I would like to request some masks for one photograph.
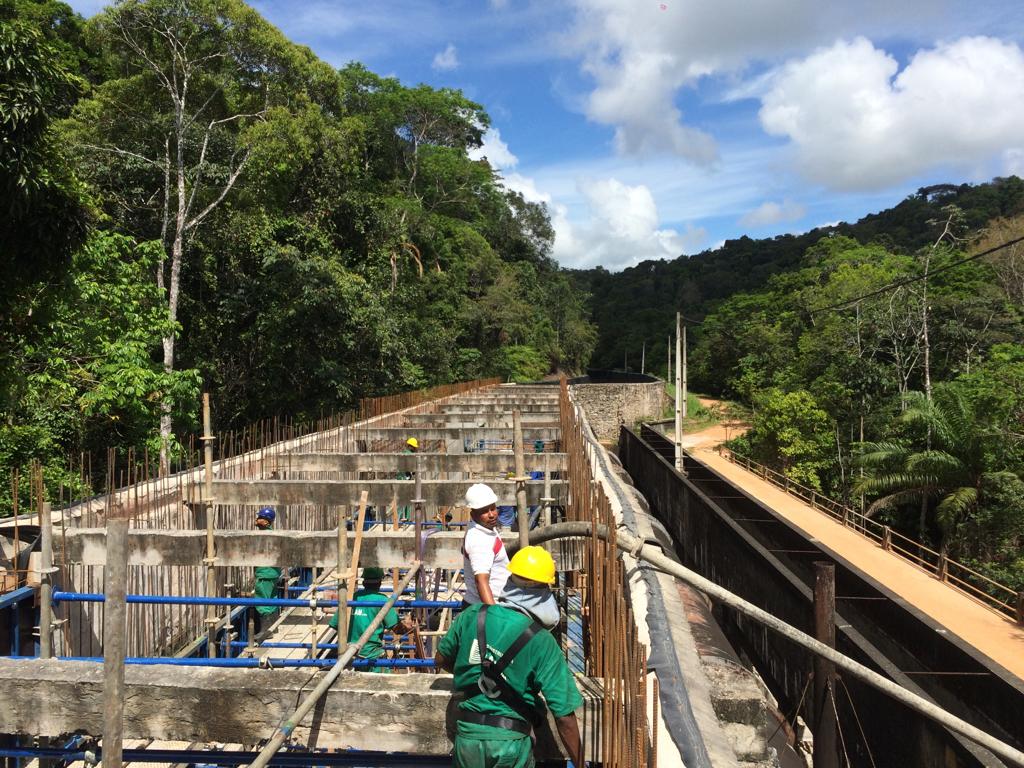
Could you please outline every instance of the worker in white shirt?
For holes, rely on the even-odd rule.
[[[501,538],[496,504],[497,496],[491,488],[484,484],[475,484],[469,488],[466,494],[466,504],[470,508],[471,521],[467,527],[462,549],[464,561],[465,603],[470,605],[480,603],[495,605],[509,577],[508,565],[509,559]]]

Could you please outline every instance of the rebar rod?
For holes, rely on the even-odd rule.
[[[541,543],[562,538],[596,536],[607,541],[615,535],[618,548],[705,593],[724,604],[775,631],[796,644],[832,662],[839,668],[862,681],[880,690],[913,710],[982,746],[998,756],[1020,766],[1024,766],[1024,753],[918,695],[909,691],[867,667],[840,653],[834,649],[664,555],[656,545],[645,544],[643,540],[623,531],[610,532],[609,527],[602,525],[593,526],[585,521],[556,524],[536,532],[534,543]],[[510,553],[515,553],[512,545]]]
[[[255,760],[250,763],[249,768],[263,768],[280,749],[297,726],[333,684],[348,663],[365,644],[373,633],[382,623],[388,611],[394,604],[398,595],[418,573],[422,565],[421,561],[416,561],[396,587],[396,591],[382,607],[362,635],[341,654],[330,671],[324,678],[299,706],[293,714],[277,731],[266,746],[261,751]]]

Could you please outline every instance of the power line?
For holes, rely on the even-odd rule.
[[[976,260],[1005,248],[1024,242],[1024,235],[973,255],[931,271],[928,274],[905,278],[894,282],[875,290],[835,304],[808,310],[811,315],[833,310],[846,308],[863,300],[889,291],[936,275]]]

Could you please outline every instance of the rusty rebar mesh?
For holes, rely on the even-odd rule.
[[[603,541],[595,535],[585,544],[580,544],[584,571],[571,575],[570,584],[582,593],[585,655],[588,675],[603,679],[602,730],[601,739],[603,764],[609,768],[644,768],[654,765],[652,730],[648,721],[646,651],[639,641],[628,598],[623,564],[615,542],[616,525],[608,498],[593,473],[590,451],[594,450],[584,437],[584,425],[570,398],[567,382],[563,376],[560,388],[560,417],[564,450],[567,454],[568,474],[567,520],[606,525],[611,533],[610,541]]]
[[[145,453],[108,451],[105,461],[94,463],[92,455],[84,454],[69,460],[70,469],[80,477],[79,487],[103,486],[105,493],[90,498],[73,498],[69,489],[61,486],[54,507],[61,515],[61,527],[101,528],[115,503],[132,510],[131,526],[138,528],[193,530],[206,528],[206,510],[198,495],[203,476],[202,440],[192,437],[183,442],[171,475],[160,475],[158,457]],[[357,409],[302,423],[278,416],[243,428],[214,435],[214,476],[225,479],[292,478],[318,479],[337,478],[339,473],[290,473],[280,468],[279,458],[297,448],[320,452],[353,452],[359,450],[399,450],[402,446],[368,445],[357,438],[360,421],[377,418],[374,426],[399,426],[401,415],[395,411],[431,409],[441,400],[498,384],[497,378],[457,383],[385,397],[363,399]],[[206,609],[202,606],[139,604],[128,613],[127,654],[134,656],[172,655],[205,631]],[[181,595],[207,595],[206,567],[198,563],[194,566],[129,566],[128,592],[138,594]],[[66,603],[61,606],[65,655],[93,656],[102,653],[102,603]],[[278,529],[328,532],[338,527],[337,508],[304,505],[278,508]],[[54,562],[60,569],[60,586],[67,591],[103,593],[103,567],[67,564],[62,537],[55,543]],[[239,505],[216,505],[213,510],[215,529],[246,529],[252,526],[252,509]],[[216,566],[217,597],[245,588],[252,579],[251,568]],[[19,526],[19,492],[26,479],[12,472],[15,547],[26,545]],[[37,515],[44,497],[41,468],[37,464],[32,474],[28,508]],[[22,586],[32,569],[22,569],[1,585],[5,590]]]

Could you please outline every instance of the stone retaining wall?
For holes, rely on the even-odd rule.
[[[588,420],[598,439],[617,441],[620,424],[631,426],[641,420],[656,420],[661,418],[664,410],[669,404],[663,381],[644,383],[582,384],[572,386],[576,402],[582,405]]]

